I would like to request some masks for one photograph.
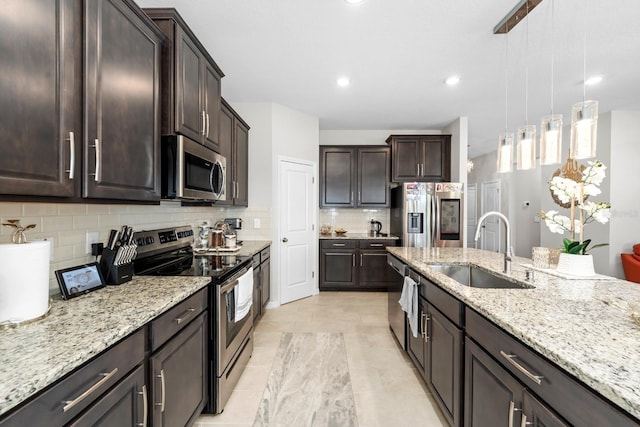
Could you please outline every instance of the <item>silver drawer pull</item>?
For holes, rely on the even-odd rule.
[[[536,375],[533,374],[515,360],[519,356],[512,354],[508,354],[501,350],[500,353],[509,363],[538,385],[541,385],[541,380],[545,377]]]
[[[422,312],[421,313],[421,335],[424,339],[425,338],[426,332],[426,327],[425,323],[426,313]]]
[[[332,243],[332,246],[337,247],[343,247],[346,245],[343,243]]]
[[[378,243],[373,243],[369,245],[372,247],[382,247],[385,245]]]
[[[114,368],[111,372],[107,373],[100,373],[99,375],[103,377],[93,385],[77,397],[71,401],[62,401],[66,404],[63,408],[63,412],[66,412],[74,407],[83,400],[99,388],[118,372],[118,368]]]
[[[428,342],[430,338],[429,335],[428,331],[429,327],[429,321],[431,320],[431,316],[427,314],[425,317],[425,323],[424,338],[425,342]]]
[[[67,171],[69,174],[69,179],[72,180],[74,179],[75,171],[75,147],[74,132],[69,132],[69,141],[70,157],[69,162],[70,160],[70,167]]]
[[[196,310],[193,308],[189,308],[184,312],[177,318],[175,320],[177,324],[180,324]]]

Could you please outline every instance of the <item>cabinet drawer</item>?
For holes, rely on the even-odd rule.
[[[458,300],[442,289],[428,280],[425,280],[426,284],[427,300],[457,326],[461,328],[463,324],[463,316],[464,306],[461,301]]]
[[[150,327],[151,350],[155,351],[161,346],[170,338],[206,309],[207,305],[207,288],[205,288],[175,306],[152,321]]]
[[[352,249],[356,248],[357,240],[347,239],[328,239],[324,240],[321,240],[321,248],[326,249]]]
[[[380,250],[384,250],[388,246],[395,246],[395,240],[391,239],[375,239],[371,240],[359,240],[359,248],[363,249]]]
[[[551,405],[564,418],[573,425],[588,426],[638,426],[637,421],[633,420],[617,408],[539,354],[529,348],[468,307],[465,314],[466,332],[472,338],[527,387],[533,393]]]
[[[266,260],[270,258],[270,247],[267,247],[260,252],[260,256],[261,262],[265,262]]]
[[[1,426],[45,426],[65,425],[121,379],[144,359],[145,351],[144,327],[99,355],[84,366],[71,373],[16,412],[0,422]]]
[[[254,268],[255,269],[258,265],[259,267],[260,261],[260,253],[257,253],[253,255],[252,260],[252,265]]]

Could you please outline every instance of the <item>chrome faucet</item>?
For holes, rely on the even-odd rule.
[[[504,273],[511,274],[511,269],[512,253],[510,237],[510,225],[508,220],[506,216],[499,212],[495,211],[491,211],[484,214],[479,218],[474,240],[475,240],[477,247],[477,242],[479,238],[481,227],[482,229],[482,224],[487,217],[492,216],[497,216],[503,220],[505,224],[506,228],[506,248],[504,254]]]

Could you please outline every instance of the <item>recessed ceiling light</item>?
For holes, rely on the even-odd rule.
[[[339,77],[337,80],[337,85],[340,87],[345,87],[349,86],[350,82],[349,78],[344,76],[343,77]]]
[[[445,84],[446,84],[450,86],[454,86],[458,84],[459,84],[460,80],[461,80],[459,76],[451,76],[444,80]]]
[[[585,85],[595,85],[599,83],[603,80],[603,76],[599,76],[599,75],[597,76],[593,76],[585,80]]]
[[[344,1],[350,4],[356,4],[361,3],[364,1],[362,0],[346,0]]]

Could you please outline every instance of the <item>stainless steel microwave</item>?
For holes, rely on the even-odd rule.
[[[162,137],[162,197],[169,199],[180,199],[216,201],[226,200],[225,187],[226,161],[224,157],[200,144],[181,135],[167,135]]]

